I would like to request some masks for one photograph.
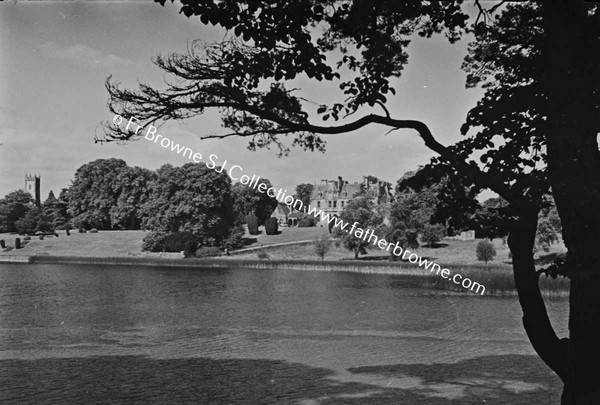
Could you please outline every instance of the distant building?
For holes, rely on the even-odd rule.
[[[365,177],[362,183],[355,182],[351,184],[347,181],[344,181],[340,175],[337,180],[331,180],[323,179],[320,184],[314,184],[313,191],[311,197],[310,206],[322,211],[325,214],[336,215],[338,216],[352,198],[363,189],[364,189],[375,205],[386,203],[392,201],[392,187],[391,183],[383,181],[370,181],[368,177]],[[320,227],[326,224],[319,223]]]
[[[41,183],[41,176],[36,174],[37,175],[25,174],[25,184],[24,191],[29,192],[34,199],[36,205],[39,206],[41,205],[40,187]]]
[[[279,203],[275,209],[271,216],[277,218],[280,227],[281,226],[287,226],[290,213],[290,207],[282,203]]]

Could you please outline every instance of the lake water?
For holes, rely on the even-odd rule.
[[[535,356],[521,325],[521,312],[516,298],[441,295],[410,288],[401,276],[289,270],[216,269],[163,269],[150,267],[79,265],[22,265],[0,264],[0,404],[109,404],[188,403],[211,404],[469,404],[558,404],[562,386],[559,379]],[[565,335],[568,307],[565,298],[548,301],[549,312],[561,336]]]

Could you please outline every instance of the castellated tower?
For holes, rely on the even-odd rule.
[[[24,190],[30,193],[34,199],[36,205],[40,207],[41,203],[40,192],[41,176],[36,174],[37,175],[26,174],[25,179],[25,186]]]

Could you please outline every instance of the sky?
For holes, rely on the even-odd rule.
[[[69,185],[77,168],[95,159],[116,157],[125,160],[128,165],[156,169],[166,163],[181,166],[190,160],[143,139],[123,145],[94,143],[94,135],[101,132],[101,122],[114,118],[107,107],[108,94],[103,84],[109,75],[129,88],[135,88],[137,80],[154,84],[162,84],[163,74],[150,60],[158,54],[185,52],[192,40],[199,39],[209,42],[220,39],[223,32],[203,26],[197,18],[189,19],[178,13],[178,5],[169,3],[164,7],[149,1],[8,2],[0,3],[0,196],[24,186],[24,177],[27,172],[40,173],[42,201],[52,189],[56,194]],[[160,128],[159,133],[206,156],[216,154],[222,160],[241,166],[246,174],[268,178],[275,187],[293,190],[298,183],[315,183],[340,176],[351,182],[361,181],[364,175],[373,175],[394,184],[404,173],[427,163],[435,154],[427,149],[413,130],[398,130],[386,135],[388,128],[373,125],[348,134],[324,136],[327,143],[327,153],[307,152],[294,147],[288,157],[278,158],[276,150],[248,151],[248,139],[238,138],[199,140],[201,135],[225,132],[215,114],[209,114],[180,123],[171,121]],[[443,37],[429,39],[415,38],[408,49],[410,58],[402,76],[391,83],[397,92],[386,104],[394,118],[423,120],[442,144],[451,144],[461,139],[459,129],[467,113],[481,96],[481,90],[465,89],[465,74],[459,68],[466,51],[467,39],[451,46]],[[318,104],[336,100],[335,85],[325,86],[300,79],[294,85],[302,86],[302,96]]]

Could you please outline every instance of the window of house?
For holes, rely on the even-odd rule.
[[[331,208],[332,208],[332,201],[328,201],[328,207]]]
[[[343,209],[345,202],[345,201],[340,201],[340,205]]]
[[[321,202],[319,201],[317,201],[317,208],[320,208],[321,206]]]
[[[337,201],[333,201],[333,208],[337,208]]]

